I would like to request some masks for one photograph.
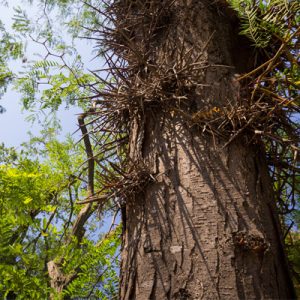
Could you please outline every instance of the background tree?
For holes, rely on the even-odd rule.
[[[16,43],[8,33],[3,42],[3,65],[13,58],[20,58],[26,39],[30,37],[35,43],[43,46],[45,55],[44,60],[24,60],[25,72],[19,73],[9,71],[5,72],[5,89],[9,79],[22,94],[24,108],[32,112],[31,121],[42,121],[45,129],[41,137],[32,137],[30,143],[24,145],[20,153],[12,148],[8,149],[3,145],[0,152],[1,160],[0,191],[1,223],[0,227],[1,239],[0,293],[2,297],[24,299],[56,298],[93,297],[104,299],[111,299],[116,295],[118,254],[120,228],[115,222],[119,208],[112,203],[105,203],[105,213],[100,212],[98,204],[78,203],[93,194],[93,188],[100,189],[101,185],[94,162],[86,159],[94,156],[86,130],[85,122],[90,116],[84,113],[78,117],[78,127],[83,136],[82,142],[75,143],[70,138],[64,143],[58,141],[55,136],[59,130],[59,124],[55,114],[61,104],[70,105],[80,104],[78,99],[87,96],[81,87],[94,79],[92,75],[84,74],[79,55],[71,45],[67,45],[58,35],[54,36],[57,28],[53,27],[48,13],[54,8],[53,3],[43,3],[42,18],[47,20],[45,27],[39,26],[39,22],[32,22],[24,10],[16,7],[13,27],[19,35]],[[107,232],[101,231],[102,217],[108,222],[111,217],[113,222],[106,226]],[[60,5],[63,15],[66,6]],[[41,120],[41,114],[48,117]],[[55,125],[55,129],[48,128]]]
[[[49,298],[50,292],[54,298],[94,297],[104,299],[113,299],[118,279],[116,268],[118,258],[119,234],[120,228],[115,226],[108,236],[98,230],[103,222],[95,213],[96,207],[92,208],[86,220],[82,221],[82,207],[75,202],[87,196],[85,185],[86,170],[78,171],[79,167],[85,161],[83,147],[74,143],[71,139],[62,143],[46,135],[41,138],[34,137],[30,143],[24,146],[22,152],[18,154],[14,149],[1,148],[0,184],[1,242],[0,293],[3,298],[34,299]]]

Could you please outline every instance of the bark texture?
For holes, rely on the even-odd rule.
[[[202,128],[189,126],[184,117],[158,108],[148,108],[143,115],[143,122],[139,122],[139,126],[143,126],[143,141],[141,149],[137,149],[135,128],[132,128],[131,146],[130,153],[133,159],[140,156],[149,168],[155,180],[146,186],[144,191],[127,200],[123,238],[120,299],[290,299],[295,298],[283,250],[279,225],[277,220],[271,185],[262,147],[251,143],[246,134],[240,136],[224,148],[227,140],[217,136],[213,137],[202,132]],[[212,65],[225,65],[231,68],[222,66],[207,68],[203,74],[203,85],[188,95],[188,104],[183,107],[188,111],[200,111],[208,107],[220,106],[230,103],[234,105],[241,96],[239,84],[235,79],[235,74],[245,71],[249,68],[249,51],[242,48],[231,18],[220,4],[211,5],[203,1],[175,1],[170,20],[170,26],[158,35],[154,59],[158,61],[167,55],[172,59],[180,49],[176,46],[184,41],[185,51],[191,51],[195,57],[202,51],[204,61]],[[211,42],[204,48],[211,36]]]

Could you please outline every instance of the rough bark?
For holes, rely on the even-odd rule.
[[[246,134],[241,135],[226,147],[227,139],[202,133],[201,128],[188,126],[185,118],[160,109],[151,108],[143,113],[143,142],[140,153],[131,148],[137,146],[133,140],[136,135],[132,135],[130,152],[133,159],[140,154],[156,180],[146,186],[144,191],[127,200],[123,238],[120,299],[290,299],[295,297],[286,262],[272,192],[272,188],[264,156],[263,147],[251,143]],[[157,46],[155,60],[159,61],[164,55],[169,55],[171,60],[178,50],[175,46],[184,40],[186,49],[191,49],[196,57],[203,50],[203,58],[210,64],[226,65],[233,68],[220,67],[210,68],[204,73],[203,80],[209,87],[199,87],[193,94],[189,94],[189,105],[184,109],[198,111],[207,107],[220,106],[230,103],[234,105],[240,98],[240,89],[234,74],[246,71],[249,66],[249,52],[242,48],[231,18],[222,7],[209,5],[204,1],[176,1],[173,10],[169,29],[157,37]],[[206,43],[213,34],[212,39],[207,48],[203,49]]]

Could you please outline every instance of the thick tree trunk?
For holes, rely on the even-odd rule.
[[[262,147],[251,144],[246,135],[239,135],[235,140],[225,147],[227,140],[218,136],[214,137],[202,132],[202,128],[189,126],[184,116],[155,108],[144,112],[143,142],[140,155],[156,179],[147,185],[144,191],[127,201],[123,238],[120,299],[286,299],[295,298],[283,250],[280,231],[272,193],[272,188],[265,161]],[[246,71],[248,63],[247,56],[249,52],[241,49],[236,32],[236,28],[232,28],[232,22],[223,8],[218,11],[218,5],[212,6],[203,1],[189,1],[184,0],[175,2],[168,32],[157,36],[156,63],[168,55],[171,61],[180,50],[178,45],[184,45],[185,51],[191,51],[195,57],[203,50],[203,62],[212,65],[225,65],[233,68],[222,66],[207,68],[203,76],[203,84],[209,86],[199,86],[189,97],[186,111],[201,111],[215,106],[221,107],[229,102],[233,105],[239,101],[240,88],[235,79],[235,73]],[[130,152],[133,160],[138,154],[132,133]],[[211,36],[208,47],[204,47]]]

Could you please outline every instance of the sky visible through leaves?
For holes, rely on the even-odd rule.
[[[0,115],[0,143],[4,143],[8,147],[14,146],[17,147],[22,143],[30,139],[28,134],[30,131],[33,135],[37,135],[41,129],[41,125],[36,122],[32,123],[25,120],[29,115],[27,111],[22,111],[21,96],[17,91],[13,90],[11,86],[9,86],[7,91],[0,100],[0,104],[5,108],[6,112]],[[62,130],[60,134],[60,139],[63,139],[65,135],[74,133],[77,129],[77,118],[76,114],[80,113],[81,109],[72,106],[66,109],[63,105],[56,114],[61,123]],[[13,8],[18,6],[25,10],[29,13],[29,17],[34,19],[39,12],[36,7],[27,5],[20,0],[10,0],[8,6],[1,6],[0,16],[7,30],[11,33],[11,28],[15,12]],[[87,41],[81,41],[77,40],[76,46],[78,51],[81,54],[87,68],[92,65],[91,56],[92,46],[87,47]],[[40,51],[42,53],[43,50],[40,45],[29,41],[26,48],[25,60],[36,59],[35,53]],[[21,59],[14,61],[10,61],[9,66],[15,71],[22,71],[24,64]],[[75,139],[79,138],[79,134],[73,135]],[[67,39],[67,33],[63,33]]]

